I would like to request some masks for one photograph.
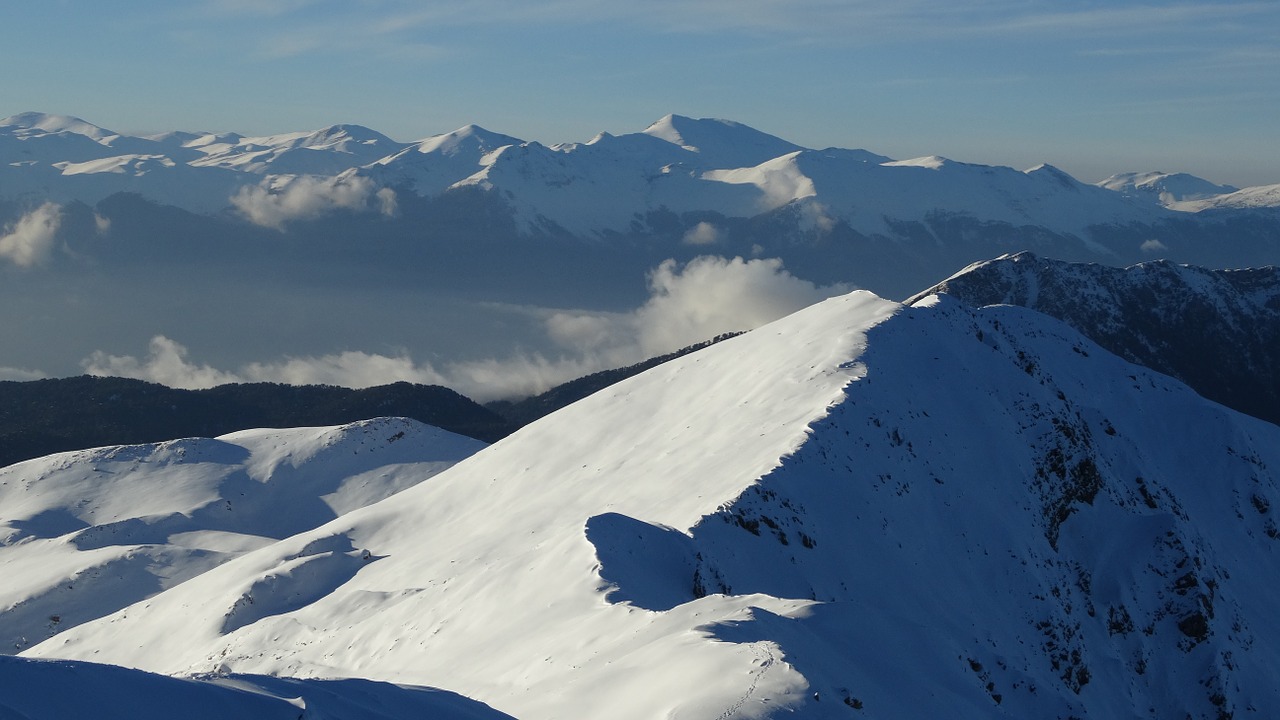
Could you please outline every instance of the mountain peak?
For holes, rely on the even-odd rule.
[[[1070,190],[1078,190],[1083,184],[1068,173],[1052,165],[1046,163],[1042,163],[1023,172],[1028,176],[1035,178],[1045,178],[1055,181],[1062,186]]]
[[[668,114],[645,129],[643,133],[666,141],[702,155],[710,166],[721,168],[751,167],[782,155],[805,149],[798,145],[734,121],[708,118],[696,119],[680,115]]]
[[[1229,185],[1220,185],[1199,177],[1185,173],[1168,173],[1160,171],[1130,172],[1115,174],[1098,183],[1100,187],[1130,196],[1152,198],[1165,205],[1176,202],[1202,200],[1239,191],[1239,189]]]
[[[418,142],[415,147],[418,153],[441,153],[447,155],[455,155],[464,147],[474,148],[482,152],[488,152],[504,146],[523,144],[523,141],[517,138],[488,130],[476,124],[467,124],[453,131],[430,137]]]
[[[309,135],[305,144],[310,145],[324,145],[349,141],[364,145],[383,144],[397,144],[392,139],[365,126],[350,124],[336,124],[315,131]]]
[[[39,130],[50,133],[69,133],[87,136],[95,140],[99,140],[119,134],[95,125],[77,117],[36,112],[23,112],[0,120],[0,127],[15,127],[33,130]]]

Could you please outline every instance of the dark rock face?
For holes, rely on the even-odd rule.
[[[908,300],[908,304],[931,294],[946,293],[974,306],[1009,304],[1034,309],[1068,323],[1106,349],[1130,361],[1178,378],[1207,398],[1270,422],[1280,423],[1280,267],[1233,270],[1212,270],[1158,261],[1120,268],[1045,259],[1026,252],[976,264]]]

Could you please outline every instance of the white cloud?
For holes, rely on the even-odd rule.
[[[141,379],[183,389],[202,389],[230,383],[257,382],[275,382],[298,385],[321,384],[357,388],[369,387],[403,380],[423,384],[447,384],[444,378],[427,365],[419,366],[405,355],[395,357],[351,351],[315,357],[291,357],[273,362],[253,362],[235,371],[220,370],[209,365],[191,362],[187,347],[165,336],[157,335],[150,340],[147,357],[117,356],[98,351],[82,362],[86,374]]]
[[[115,356],[98,351],[81,363],[88,374],[138,378],[181,388],[195,389],[236,382],[278,382],[292,384],[324,384],[361,388],[401,381],[448,386],[480,402],[539,393],[556,385],[597,371],[631,365],[729,332],[749,330],[851,288],[843,286],[820,287],[789,274],[778,259],[745,260],[703,256],[681,265],[670,259],[649,273],[650,297],[642,306],[625,313],[528,309],[541,323],[548,337],[564,352],[558,357],[521,353],[512,356],[451,363],[441,368],[415,361],[407,354],[392,356],[351,351],[314,357],[294,357],[246,364],[233,372],[190,361],[186,347],[162,335],[152,338],[147,357]]]
[[[558,385],[614,366],[601,364],[596,357],[573,356],[549,359],[540,355],[520,354],[507,359],[489,359],[453,364],[447,368],[448,382],[441,383],[479,402],[523,397],[538,394]]]
[[[565,350],[565,355],[553,361],[539,355],[452,365],[445,371],[457,390],[479,400],[535,394],[564,382],[599,371],[635,364],[730,332],[750,330],[822,300],[854,289],[848,286],[818,286],[789,274],[777,258],[749,260],[702,256],[682,266],[670,259],[650,272],[650,298],[636,310],[624,313],[573,311],[547,312],[542,319],[549,338]]]
[[[192,363],[187,358],[187,348],[164,336],[155,336],[150,340],[148,356],[141,360],[132,356],[114,356],[97,350],[81,364],[88,375],[125,377],[150,381],[176,388],[189,389],[200,389],[242,381],[232,373],[220,371],[210,366]]]
[[[4,259],[20,267],[27,268],[41,264],[47,260],[54,246],[56,234],[61,222],[61,206],[51,202],[47,202],[21,218],[15,223],[5,228],[4,233],[0,238],[0,259]]]
[[[683,243],[691,245],[709,245],[717,243],[721,238],[721,233],[716,226],[708,222],[702,221],[686,232],[683,237]]]
[[[1149,239],[1141,244],[1140,247],[1141,251],[1149,253],[1155,253],[1167,251],[1168,247],[1158,239]]]
[[[375,200],[378,207],[378,212],[385,217],[395,217],[398,213],[398,199],[393,189],[384,187],[378,190],[375,194]]]
[[[506,395],[538,393],[557,384],[594,372],[633,364],[731,332],[753,329],[831,296],[853,290],[848,285],[820,287],[789,274],[778,259],[750,259],[701,256],[682,266],[669,259],[649,274],[650,297],[641,307],[626,313],[559,311],[547,313],[543,322],[549,337],[567,353],[555,362],[537,356],[450,367],[449,376],[479,383],[491,378],[512,389]]]
[[[820,287],[791,275],[777,258],[748,260],[705,256],[694,259],[681,268],[673,259],[662,263],[650,276],[650,299],[629,318],[624,318],[624,325],[632,331],[641,354],[647,356],[669,352],[725,332],[752,329],[833,295],[850,291],[852,287],[842,286]]]
[[[26,381],[44,379],[48,375],[38,370],[32,370],[20,368],[6,367],[0,366],[0,381]]]
[[[111,223],[110,219],[95,212],[94,217],[95,226],[96,230],[99,235],[105,235],[110,231]]]
[[[343,175],[330,178],[311,176],[270,176],[258,184],[241,187],[229,200],[246,218],[255,224],[279,230],[289,221],[314,219],[335,210],[364,211],[375,210],[389,216],[396,212],[395,193],[387,188],[377,189],[371,179],[354,175]]]
[[[276,382],[296,385],[319,384],[356,388],[370,387],[402,381],[424,384],[449,385],[448,381],[429,365],[419,365],[406,355],[393,357],[356,351],[349,351],[317,357],[290,358],[275,363],[252,363],[240,371],[249,381]]]

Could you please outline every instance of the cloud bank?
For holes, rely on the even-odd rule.
[[[439,368],[406,355],[391,356],[356,351],[249,363],[235,370],[224,370],[190,360],[188,349],[175,340],[159,335],[151,340],[146,357],[118,356],[97,351],[81,363],[87,374],[136,378],[190,390],[237,382],[277,382],[291,384],[324,384],[361,388],[401,381],[448,386],[478,401],[527,396],[593,372],[629,365],[695,344],[727,332],[749,330],[851,288],[843,286],[820,287],[789,274],[778,259],[745,260],[703,256],[681,265],[670,259],[649,273],[649,299],[631,312],[613,313],[528,308],[527,314],[562,353],[554,358],[533,354],[449,363]]]
[[[47,202],[4,229],[4,233],[0,238],[0,258],[22,268],[29,268],[46,262],[54,247],[56,234],[61,224],[61,206],[51,202]]]
[[[282,231],[286,223],[297,220],[312,220],[339,209],[356,212],[375,211],[387,216],[393,216],[397,209],[394,191],[387,188],[377,188],[374,182],[368,178],[354,175],[340,175],[336,177],[299,176],[269,176],[258,184],[241,187],[230,199],[231,204],[247,219],[254,224]]]

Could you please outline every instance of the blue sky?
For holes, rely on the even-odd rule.
[[[1280,2],[1119,2],[1024,0],[652,0],[642,3],[583,0],[193,0],[176,4],[169,0],[49,0],[6,7],[0,37],[7,69],[0,84],[0,116],[28,110],[71,114],[119,131],[210,130],[257,134],[312,129],[339,122],[364,124],[406,142],[472,123],[542,143],[586,140],[599,131],[635,132],[666,113],[729,118],[810,147],[861,147],[899,158],[937,154],[965,161],[1026,167],[1048,161],[1089,182],[1126,170],[1185,171],[1238,186],[1280,183]]]

